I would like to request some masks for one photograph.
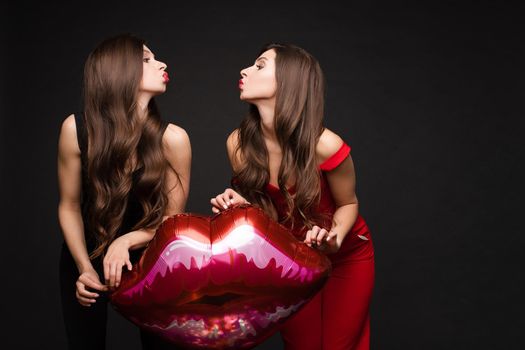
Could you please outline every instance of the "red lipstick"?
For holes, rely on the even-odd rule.
[[[164,80],[165,83],[169,82],[169,76],[167,72],[164,72],[163,76]]]

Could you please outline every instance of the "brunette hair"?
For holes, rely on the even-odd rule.
[[[162,149],[162,128],[159,112],[153,99],[148,104],[146,118],[139,116],[139,108],[137,98],[143,71],[143,40],[129,34],[122,34],[103,41],[90,53],[85,64],[83,93],[84,111],[83,115],[88,137],[87,168],[88,189],[90,200],[88,208],[88,225],[95,235],[97,246],[89,257],[94,258],[103,254],[111,242],[116,238],[124,219],[132,186],[133,192],[142,208],[143,216],[132,229],[156,227],[161,221],[168,202],[165,190],[165,178],[166,162]],[[140,177],[133,183],[133,172],[141,168]]]
[[[316,146],[323,129],[325,82],[324,75],[317,60],[310,54],[300,47],[290,44],[271,43],[262,48],[259,55],[272,48],[276,53],[276,67],[275,76],[277,85],[274,124],[275,132],[282,151],[282,160],[278,175],[278,186],[286,199],[288,211],[285,221],[290,219],[293,228],[295,212],[301,217],[303,226],[310,227],[315,223],[311,219],[322,218],[313,209],[320,199],[320,177],[316,156]],[[275,218],[275,210],[270,199],[265,193],[265,187],[269,183],[268,152],[262,136],[259,111],[252,103],[249,108],[249,112],[240,125],[236,152],[240,150],[244,165],[237,174],[237,180],[233,186],[251,202],[259,206]],[[291,177],[295,178],[295,194],[291,196],[286,186]]]

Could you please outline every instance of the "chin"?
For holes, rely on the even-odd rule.
[[[159,89],[154,91],[152,91],[152,94],[155,96],[160,95],[164,93],[165,93],[166,89],[165,86],[163,89]]]
[[[239,99],[240,97],[240,100],[244,101],[249,102],[253,99],[248,97],[245,94],[241,93]]]

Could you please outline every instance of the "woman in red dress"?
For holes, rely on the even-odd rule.
[[[250,104],[250,111],[239,127],[230,134],[227,140],[227,149],[233,172],[232,187],[211,199],[212,209],[215,213],[237,204],[248,203],[258,206],[289,229],[298,238],[311,247],[323,251],[331,260],[333,269],[330,277],[321,291],[282,327],[281,333],[286,349],[328,349],[369,349],[369,310],[374,282],[374,250],[369,230],[363,218],[358,212],[358,203],[355,192],[355,173],[349,145],[335,133],[323,127],[324,101],[324,76],[317,60],[302,48],[287,44],[271,44],[264,47],[253,65],[242,70],[239,83],[240,99]]]

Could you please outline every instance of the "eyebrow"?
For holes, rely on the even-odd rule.
[[[148,50],[143,50],[143,53],[150,54],[153,56],[154,56],[152,52]]]
[[[256,62],[260,60],[267,60],[267,58],[263,56],[258,58],[257,58]]]

